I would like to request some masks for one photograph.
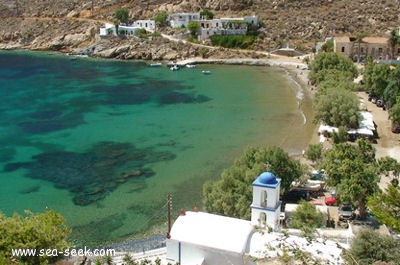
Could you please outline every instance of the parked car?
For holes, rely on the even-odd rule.
[[[332,195],[325,197],[325,205],[330,206],[337,205],[338,201],[337,197],[335,195]]]
[[[306,200],[310,200],[310,194],[308,191],[300,190],[292,190],[283,194],[282,199],[282,201],[287,202],[297,202],[301,200],[301,199]]]
[[[398,123],[397,125],[393,125],[392,127],[392,131],[391,129],[392,133],[400,133],[400,126]]]
[[[356,216],[353,210],[351,203],[345,202],[339,206],[338,213],[339,217],[339,221],[342,221],[353,220],[355,217]]]
[[[376,105],[379,107],[383,107],[384,105],[384,101],[380,99],[379,98],[376,102]]]

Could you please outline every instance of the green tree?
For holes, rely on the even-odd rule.
[[[324,52],[334,52],[334,43],[332,39],[330,40],[329,40],[322,45],[321,50]]]
[[[200,16],[205,18],[206,19],[213,19],[214,15],[212,12],[206,9],[206,10],[200,12]]]
[[[197,22],[193,21],[190,21],[188,24],[188,29],[190,33],[193,37],[195,37],[200,28],[200,26]]]
[[[389,44],[391,48],[391,59],[394,59],[395,49],[398,44],[399,44],[400,38],[397,32],[397,30],[392,30],[390,34],[389,43]]]
[[[396,103],[389,109],[389,116],[393,124],[400,124],[400,96],[398,96],[397,99]]]
[[[315,162],[319,161],[322,157],[322,151],[323,147],[322,144],[318,143],[320,144],[310,144],[307,149],[306,152],[306,154],[307,158],[314,162]]]
[[[299,202],[299,205],[295,211],[291,214],[290,219],[290,227],[300,229],[308,233],[315,231],[315,229],[324,226],[324,217],[322,212],[318,210],[315,206],[310,203],[303,200]]]
[[[390,177],[390,172],[392,172],[394,177],[396,177],[397,178],[400,172],[400,163],[395,159],[391,157],[382,157],[377,160],[377,162],[379,166],[379,172],[380,172],[386,176]]]
[[[123,23],[127,23],[129,20],[129,10],[126,8],[122,8],[124,9],[120,9],[116,11],[114,15],[115,19],[116,19]]]
[[[366,205],[368,196],[373,195],[378,188],[377,183],[378,181],[377,176],[379,173],[379,167],[375,158],[375,150],[368,141],[361,139],[357,141],[357,145],[345,143],[336,144],[324,154],[323,162],[321,163],[320,168],[324,168],[328,178],[328,183],[330,186],[337,187],[342,201],[349,201],[358,207],[360,216],[363,220],[366,215]]]
[[[369,206],[372,213],[374,213],[376,219],[382,223],[386,225],[392,230],[396,232],[400,232],[400,191],[399,187],[392,184],[390,184],[384,192],[380,192],[375,194],[369,198],[368,202],[368,206]]]
[[[346,127],[341,126],[338,128],[338,132],[333,132],[333,136],[332,137],[333,141],[335,144],[347,142],[348,140],[348,135]]]
[[[348,265],[371,265],[378,261],[389,262],[388,264],[399,265],[400,263],[400,241],[397,240],[389,236],[380,235],[379,233],[369,229],[364,229],[359,231],[353,239],[351,244],[350,249],[343,251],[342,256],[346,261]]]
[[[162,12],[157,13],[156,17],[154,19],[157,26],[161,27],[165,26],[167,21],[168,15],[169,14],[165,11],[160,11]]]
[[[351,72],[339,70],[337,69],[324,69],[319,71],[315,75],[315,83],[318,84],[318,88],[320,89],[331,88],[344,88],[348,90],[354,90],[353,75]]]
[[[316,122],[321,121],[328,125],[338,127],[342,126],[348,128],[358,128],[359,122],[359,100],[355,94],[347,90],[343,89],[327,89],[327,90],[318,92],[315,96],[313,104],[315,111],[315,118],[314,116]]]
[[[391,70],[388,80],[388,84],[383,93],[383,98],[386,102],[390,108],[398,102],[396,97],[400,97],[400,67],[398,66],[393,70]]]
[[[316,55],[314,60],[311,62],[310,67],[311,71],[310,72],[309,79],[314,83],[315,83],[317,75],[320,71],[328,69],[335,69],[344,72],[349,72],[352,78],[357,77],[358,71],[356,67],[350,59],[339,54],[335,53],[329,53],[321,52]]]
[[[363,77],[365,89],[375,96],[379,97],[383,97],[384,92],[388,84],[390,72],[391,72],[389,64],[378,64],[372,61],[366,61]]]
[[[288,154],[278,147],[249,147],[240,158],[238,158],[230,168],[224,170],[221,175],[221,179],[217,181],[205,183],[203,187],[204,203],[206,211],[239,218],[250,219],[250,210],[249,206],[252,200],[252,183],[262,172],[267,171],[274,173],[276,177],[281,178],[281,193],[290,188],[292,182],[300,178],[303,174],[304,170],[299,161],[290,158]]]
[[[9,262],[0,264],[8,264],[12,259],[24,264],[36,265],[39,264],[47,264],[55,260],[58,257],[50,256],[35,256],[13,257],[11,255],[11,249],[36,249],[36,251],[40,251],[42,249],[56,249],[61,252],[71,245],[66,241],[71,231],[64,223],[64,218],[59,214],[51,210],[48,210],[43,213],[39,213],[35,214],[26,210],[24,215],[15,214],[9,218],[0,212],[0,257]]]

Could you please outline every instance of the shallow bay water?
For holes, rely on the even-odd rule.
[[[298,153],[305,145],[312,129],[306,121],[311,114],[309,104],[301,95],[300,89],[282,68],[269,67],[200,65],[195,68],[172,71],[165,67],[149,67],[146,63],[69,57],[65,55],[24,52],[0,52],[0,59],[0,180],[0,210],[9,216],[14,212],[22,213],[26,209],[36,212],[50,208],[62,213],[73,230],[72,238],[78,242],[90,245],[122,240],[148,230],[152,225],[166,222],[166,194],[172,194],[174,216],[182,208],[202,207],[202,185],[205,181],[218,179],[223,169],[230,166],[235,158],[239,156],[247,146],[277,145],[292,153]],[[210,75],[203,75],[201,70],[210,70]]]

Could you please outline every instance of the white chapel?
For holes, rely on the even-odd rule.
[[[281,203],[279,199],[281,179],[277,178],[270,172],[264,172],[258,176],[252,184],[253,188],[253,200],[251,206],[251,221],[196,211],[183,211],[173,224],[167,240],[167,262],[174,264],[178,262],[181,265],[222,265],[226,264],[243,265],[256,265],[255,258],[275,257],[282,254],[279,249],[283,242],[283,234],[278,232]],[[316,244],[310,244],[303,238],[291,236],[290,240],[298,242],[299,247],[304,240],[304,250],[317,253],[321,256],[326,255],[327,259],[340,257],[340,251],[334,255],[330,252],[328,254],[323,251],[327,249],[327,241],[320,245]],[[257,227],[265,231],[260,233]],[[269,249],[276,249],[272,252],[268,253]],[[331,250],[336,246],[332,245]],[[316,248],[317,250],[306,248]]]

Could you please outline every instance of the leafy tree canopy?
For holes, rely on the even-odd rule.
[[[169,14],[165,11],[162,11],[160,12],[156,15],[155,20],[154,18],[156,24],[160,26],[165,26],[167,21],[168,15]]]
[[[355,85],[353,81],[353,76],[351,72],[338,70],[339,69],[324,69],[319,71],[319,72],[315,74],[315,81],[318,85],[319,90],[324,90],[327,88],[341,88],[353,91],[354,89],[355,91]]]
[[[396,66],[396,68],[390,72],[388,79],[388,83],[387,86],[383,92],[383,94],[382,98],[386,101],[390,108],[396,104],[400,101],[397,101],[397,97],[400,97],[400,66]]]
[[[126,8],[122,8],[124,9],[120,9],[115,12],[115,18],[119,20],[119,21],[123,23],[127,23],[129,19],[129,10]]]
[[[318,74],[321,70],[330,69],[335,69],[340,71],[347,72],[351,73],[352,78],[357,77],[358,71],[356,67],[350,59],[341,55],[336,53],[327,52],[321,52],[316,55],[314,60],[310,64],[311,71],[309,77],[310,80],[315,83]]]
[[[191,35],[194,36],[195,36],[199,29],[200,29],[200,25],[196,22],[194,21],[190,21],[188,24],[188,30],[189,30]]]
[[[398,186],[391,184],[387,188],[384,192],[380,192],[369,198],[368,205],[374,214],[376,219],[382,223],[386,225],[391,229],[396,232],[400,232],[400,190]]]
[[[252,201],[252,183],[263,171],[269,171],[275,174],[277,178],[281,178],[281,192],[290,188],[291,183],[303,175],[304,170],[299,161],[290,158],[288,154],[278,147],[249,147],[240,158],[237,159],[231,167],[223,171],[220,180],[213,182],[208,182],[203,186],[204,202],[206,211],[239,218],[250,219],[250,205]]]
[[[358,128],[359,120],[359,100],[355,94],[347,90],[343,89],[332,89],[321,90],[315,95],[315,99],[313,103],[315,111],[315,121],[322,121],[328,125],[338,127],[342,126],[348,128]]]
[[[235,48],[248,49],[252,47],[256,39],[256,37],[251,35],[214,35],[210,37],[210,38],[212,45],[217,46],[221,46],[227,48]]]
[[[397,99],[396,103],[389,109],[389,117],[390,117],[393,124],[400,124],[400,96],[398,96]]]
[[[291,214],[290,219],[290,226],[294,228],[300,229],[307,232],[313,232],[317,228],[322,227],[324,223],[324,218],[323,213],[316,209],[316,207],[310,203],[306,201],[302,200],[296,210]]]
[[[200,16],[205,18],[206,19],[213,19],[214,15],[212,12],[206,9],[206,10],[200,12]]]
[[[364,71],[363,75],[364,85],[367,91],[376,96],[382,97],[385,90],[388,84],[389,80],[390,72],[391,72],[389,64],[378,64],[372,61],[367,61]]]
[[[385,236],[381,235],[377,232],[367,229],[363,229],[357,233],[355,237],[352,241],[351,246],[349,250],[345,250],[342,254],[347,263],[345,264],[354,265],[371,265],[378,261],[387,262],[390,264],[396,265],[400,264],[400,241],[397,240],[389,236]]]
[[[375,159],[375,150],[368,141],[361,139],[357,141],[357,145],[346,143],[334,144],[332,148],[325,153],[320,168],[324,168],[328,178],[328,184],[334,187],[338,186],[339,198],[343,201],[349,201],[359,208],[360,217],[365,219],[366,213],[366,209],[367,197],[373,194],[378,188],[377,183],[378,181],[377,176],[380,171]]]
[[[12,258],[23,264],[35,265],[40,264],[47,264],[58,257],[34,256],[12,257],[12,249],[22,248],[27,249],[35,249],[38,251],[41,249],[57,249],[58,251],[62,251],[71,245],[66,241],[71,231],[64,223],[64,218],[59,214],[51,210],[48,210],[43,213],[39,213],[35,214],[26,210],[25,215],[15,214],[9,218],[0,212],[0,264],[8,264]]]
[[[310,144],[307,149],[306,154],[307,158],[314,162],[315,162],[319,161],[322,157],[322,151],[323,147],[322,144],[318,143],[320,144]]]
[[[322,45],[321,50],[325,52],[333,52],[334,50],[334,42],[331,38],[331,40],[329,40]]]

